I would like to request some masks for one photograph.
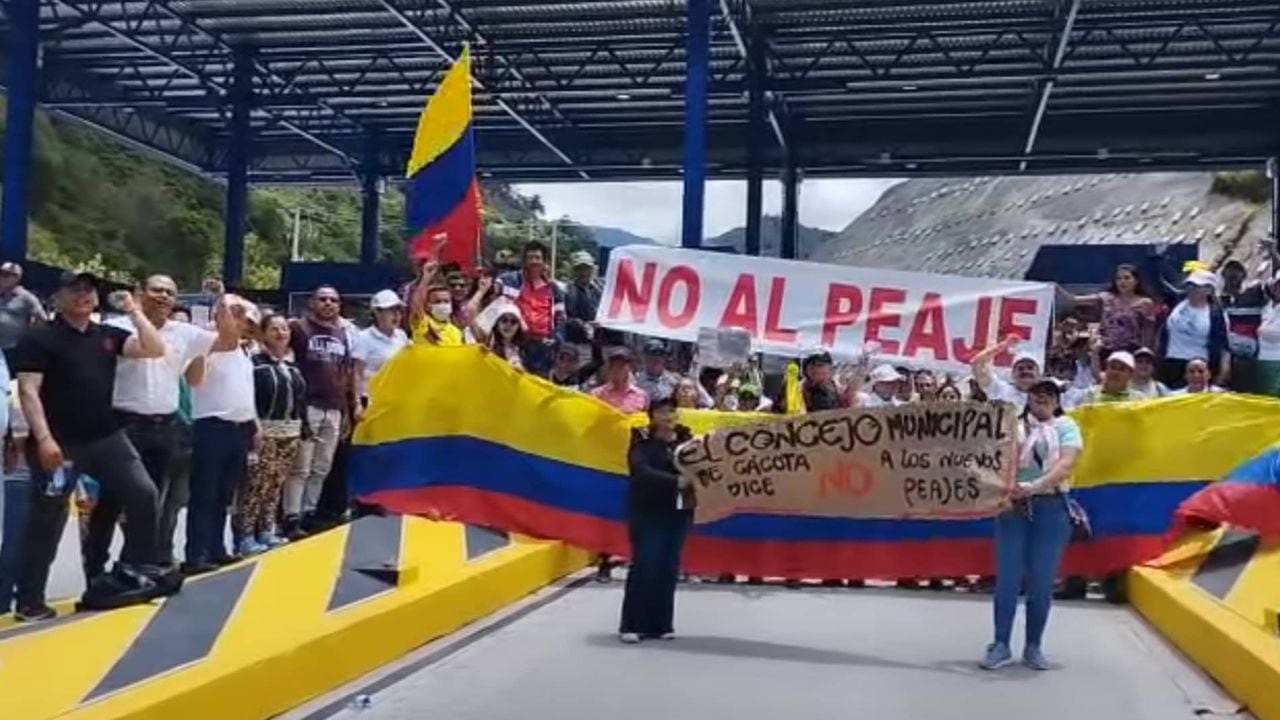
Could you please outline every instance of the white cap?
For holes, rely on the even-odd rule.
[[[1136,368],[1136,361],[1134,355],[1127,351],[1115,351],[1108,356],[1107,363],[1116,362],[1121,363],[1131,369]]]
[[[1035,354],[1027,350],[1023,350],[1016,353],[1013,358],[1011,365],[1011,367],[1023,362],[1029,362],[1039,368],[1040,364]]]
[[[891,365],[886,363],[877,366],[870,372],[870,382],[875,383],[897,382],[903,378],[898,371]]]
[[[1195,270],[1188,274],[1184,281],[1184,284],[1202,287],[1216,288],[1218,283],[1217,275],[1212,272],[1203,270]]]
[[[373,309],[378,310],[389,309],[403,306],[403,302],[399,296],[395,291],[389,289],[385,289],[376,293],[372,298],[370,304]]]

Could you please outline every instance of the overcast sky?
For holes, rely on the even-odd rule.
[[[565,216],[588,225],[617,227],[668,244],[678,244],[681,224],[681,185],[679,181],[665,182],[526,184],[516,186],[521,193],[540,195],[550,218]],[[884,179],[808,180],[802,183],[800,194],[800,222],[807,226],[841,231],[858,215],[872,205],[887,188],[899,181]],[[745,224],[746,189],[744,181],[716,181],[708,183],[706,196],[705,235],[712,237]],[[765,182],[764,197],[765,214],[781,214],[781,183]]]

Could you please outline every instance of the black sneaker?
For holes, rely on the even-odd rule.
[[[308,534],[301,526],[301,522],[299,516],[286,516],[281,523],[281,533],[288,541],[293,542],[306,538]]]
[[[141,572],[155,585],[154,597],[168,597],[176,594],[181,590],[185,578],[181,571],[175,567],[151,565],[140,567]]]
[[[136,568],[118,563],[113,571],[96,578],[86,590],[78,605],[79,609],[88,610],[106,610],[146,603],[159,594],[157,584]]]
[[[20,607],[15,611],[14,615],[16,622],[29,623],[33,623],[47,621],[56,618],[57,614],[53,608],[44,604],[34,606]]]
[[[209,573],[219,569],[219,565],[203,560],[189,562],[184,562],[181,566],[180,570],[183,575],[187,577],[191,577]]]

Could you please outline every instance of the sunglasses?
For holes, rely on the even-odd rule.
[[[340,302],[339,298],[330,296],[319,296],[315,298],[318,303],[329,304],[337,304]]]
[[[173,288],[165,287],[157,287],[154,286],[146,288],[146,292],[150,294],[161,294],[172,297],[176,297],[177,293]]]
[[[504,324],[512,324],[510,325],[518,324],[518,319],[508,316],[499,319],[499,323]]]

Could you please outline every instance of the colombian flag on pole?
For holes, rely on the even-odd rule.
[[[480,194],[476,179],[469,48],[466,47],[428,102],[420,117],[406,174],[409,181],[406,214],[410,257],[416,259],[433,258],[442,264],[456,263],[469,273],[473,269],[479,253],[480,213]]]

